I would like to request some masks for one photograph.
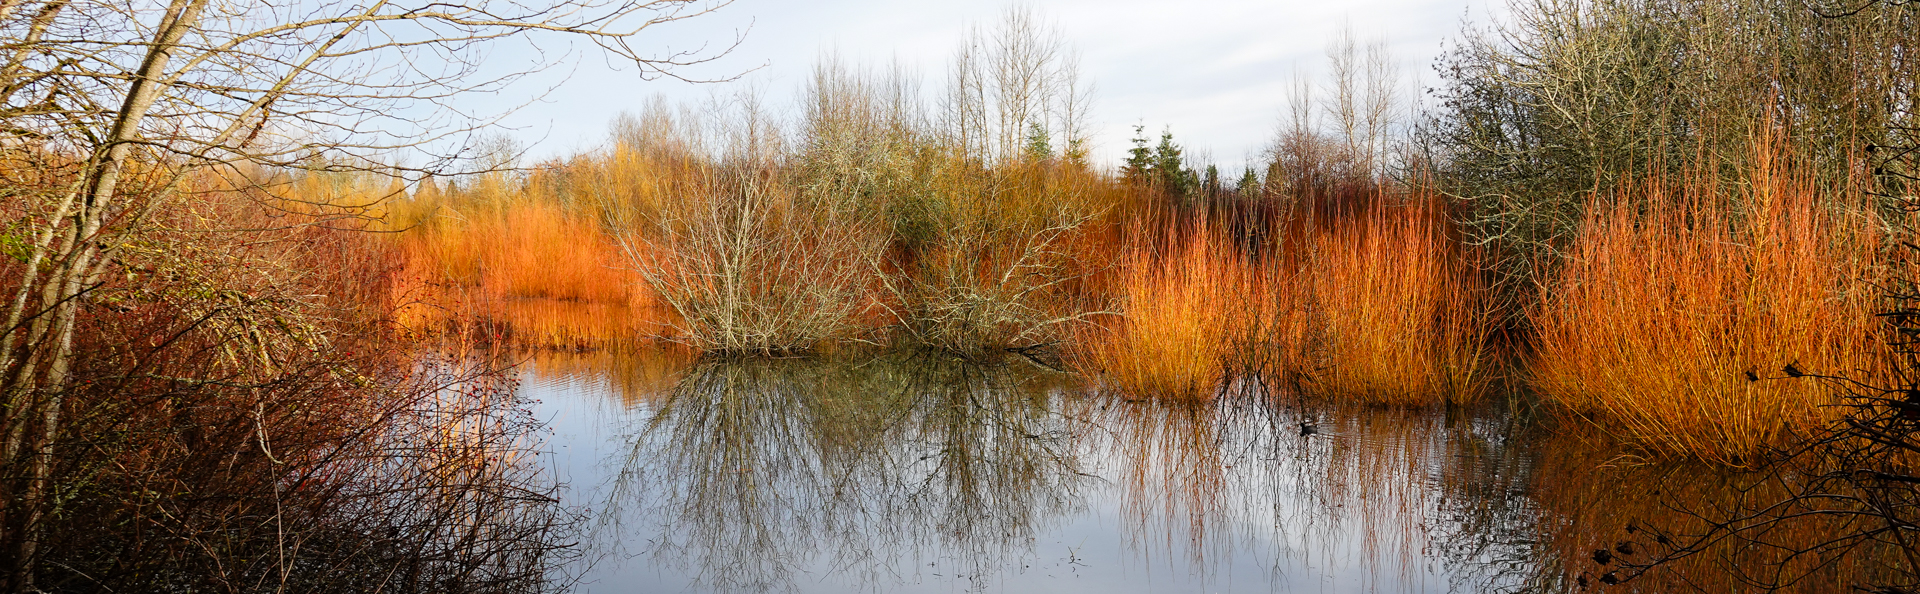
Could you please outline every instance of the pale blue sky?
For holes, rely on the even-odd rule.
[[[1236,167],[1269,143],[1288,100],[1287,89],[1296,71],[1312,77],[1324,69],[1327,44],[1344,27],[1350,25],[1360,40],[1385,39],[1405,74],[1432,81],[1431,63],[1445,41],[1457,38],[1464,22],[1488,24],[1490,13],[1504,12],[1503,0],[1365,0],[1345,3],[1259,0],[1042,0],[1023,3],[1057,26],[1070,46],[1080,51],[1083,77],[1094,84],[1092,115],[1096,162],[1111,164],[1121,159],[1137,122],[1155,132],[1167,125],[1190,151],[1203,154],[1228,167]],[[543,101],[520,109],[505,121],[536,158],[589,150],[604,143],[606,126],[617,114],[658,93],[675,100],[702,101],[714,92],[731,93],[739,84],[756,86],[775,109],[787,109],[819,56],[837,51],[847,63],[881,66],[897,61],[917,71],[929,89],[937,89],[969,24],[992,24],[1010,4],[1006,2],[907,0],[739,0],[716,13],[652,30],[637,46],[678,49],[728,43],[741,31],[746,39],[733,53],[710,64],[681,70],[685,76],[719,78],[758,68],[734,83],[693,85],[670,80],[642,81],[630,69],[617,72],[596,57],[538,74],[488,102],[508,106],[553,87]],[[505,50],[496,59],[512,62],[515,53]]]

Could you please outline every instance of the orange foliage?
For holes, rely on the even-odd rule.
[[[1722,190],[1710,179],[1690,180],[1677,187],[1658,180],[1639,190],[1592,204],[1561,274],[1541,286],[1541,306],[1534,316],[1541,344],[1530,366],[1534,383],[1542,393],[1607,430],[1658,453],[1686,455],[1735,464],[1797,432],[1817,427],[1833,417],[1834,389],[1817,381],[1786,379],[1788,364],[1810,373],[1869,375],[1882,361],[1883,348],[1875,334],[1871,279],[1881,260],[1879,221],[1868,210],[1827,201],[1808,175],[1787,170],[1764,150],[1748,185],[1738,190]]]
[[[1284,336],[1299,347],[1285,365],[1312,379],[1313,391],[1377,403],[1416,404],[1445,401],[1464,402],[1477,399],[1484,390],[1483,355],[1485,332],[1477,278],[1448,234],[1449,228],[1438,197],[1419,193],[1399,199],[1377,192],[1362,213],[1333,220],[1311,236],[1308,268],[1292,286],[1292,302],[1306,304],[1306,323],[1295,322]]]
[[[1306,254],[1269,253],[1237,246],[1226,226],[1199,221],[1160,223],[1162,238],[1145,243],[1165,250],[1131,249],[1112,290],[1123,295],[1125,320],[1109,335],[1087,337],[1088,360],[1125,392],[1188,399],[1207,398],[1239,371],[1297,390],[1377,404],[1416,404],[1471,401],[1484,392],[1483,353],[1485,330],[1476,278],[1451,239],[1437,199],[1426,195],[1399,200],[1378,193],[1366,208],[1328,222],[1285,221],[1297,237],[1280,244],[1305,247]]]
[[[620,247],[595,223],[544,201],[516,201],[495,212],[478,212],[463,216],[449,213],[442,217],[462,217],[458,224],[441,223],[428,232],[409,235],[406,245],[409,257],[450,282],[473,286],[491,295],[647,305],[652,299],[640,286],[640,278],[626,266]]]
[[[1235,248],[1221,228],[1202,222],[1190,223],[1185,233],[1171,233],[1159,243],[1168,246],[1163,253],[1148,246],[1131,250],[1124,262],[1118,288],[1124,295],[1124,319],[1106,336],[1089,336],[1088,359],[1124,392],[1186,400],[1210,399],[1228,377],[1233,355],[1242,349],[1274,302],[1257,297],[1267,293],[1265,277]]]

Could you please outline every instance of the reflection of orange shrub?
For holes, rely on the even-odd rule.
[[[580,352],[546,349],[531,353],[523,369],[533,379],[546,382],[566,382],[595,387],[591,392],[604,394],[617,399],[618,404],[628,407],[662,404],[669,399],[674,388],[700,356],[696,350],[663,345],[659,348],[637,349],[605,349]]]
[[[1848,494],[1822,490],[1824,497],[1781,506],[1797,493],[1807,494],[1805,481],[1819,472],[1797,473],[1784,468],[1763,472],[1735,470],[1699,460],[1647,461],[1619,455],[1621,443],[1588,432],[1559,430],[1536,448],[1551,455],[1533,457],[1525,490],[1539,513],[1557,520],[1538,523],[1533,548],[1546,558],[1560,561],[1540,566],[1536,583],[1586,583],[1598,589],[1607,575],[1633,580],[1599,591],[1646,593],[1689,592],[1772,592],[1819,594],[1905,581],[1911,567],[1895,536],[1855,539],[1886,524],[1854,512],[1869,504]],[[1595,551],[1608,550],[1606,565],[1595,561]],[[1660,559],[1670,559],[1649,569],[1644,567]],[[1621,462],[1596,466],[1596,460]]]
[[[1763,158],[1748,187],[1736,193],[1717,189],[1710,179],[1674,188],[1656,181],[1638,192],[1591,206],[1562,272],[1542,287],[1542,305],[1535,317],[1541,345],[1531,367],[1539,391],[1610,430],[1655,451],[1734,463],[1801,430],[1817,427],[1831,416],[1834,391],[1820,382],[1783,379],[1786,364],[1815,373],[1851,374],[1875,368],[1883,349],[1874,336],[1871,287],[1862,283],[1879,263],[1877,223],[1866,209],[1835,211],[1807,177],[1785,171]]]
[[[594,350],[612,347],[650,346],[675,338],[671,324],[678,319],[663,306],[531,298],[498,297],[476,288],[449,286],[428,281],[429,276],[408,270],[394,276],[391,321],[397,328],[420,333],[449,332],[491,342],[507,342],[520,347],[573,351]]]

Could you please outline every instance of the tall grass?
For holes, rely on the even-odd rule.
[[[1882,260],[1880,221],[1845,190],[1818,187],[1808,173],[1791,169],[1764,146],[1746,185],[1728,188],[1704,178],[1661,178],[1590,204],[1581,223],[1581,232],[1558,275],[1540,286],[1540,305],[1534,316],[1540,346],[1529,365],[1534,385],[1548,397],[1606,430],[1656,453],[1692,456],[1733,464],[1751,464],[1751,456],[1832,419],[1835,394],[1821,383],[1787,378],[1798,373],[1871,375],[1884,356],[1875,332],[1870,282]]]

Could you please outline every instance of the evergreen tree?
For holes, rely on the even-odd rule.
[[[1073,138],[1068,141],[1063,156],[1064,160],[1069,163],[1078,166],[1086,166],[1089,152],[1084,138]]]
[[[1235,189],[1236,193],[1245,198],[1259,198],[1262,194],[1261,181],[1259,176],[1252,167],[1247,167],[1240,179]]]
[[[1155,159],[1153,149],[1149,147],[1148,140],[1144,134],[1144,125],[1135,125],[1135,137],[1132,140],[1133,146],[1129,151],[1129,156],[1123,168],[1122,174],[1128,182],[1134,184],[1141,184],[1150,183],[1155,169]]]
[[[1038,122],[1030,123],[1025,147],[1026,157],[1030,160],[1035,162],[1048,160],[1054,157],[1050,142],[1050,137],[1045,126]]]
[[[1180,204],[1185,204],[1198,185],[1198,174],[1184,166],[1183,149],[1174,142],[1170,129],[1163,132],[1159,145],[1153,149],[1151,179],[1159,185],[1166,194]]]

